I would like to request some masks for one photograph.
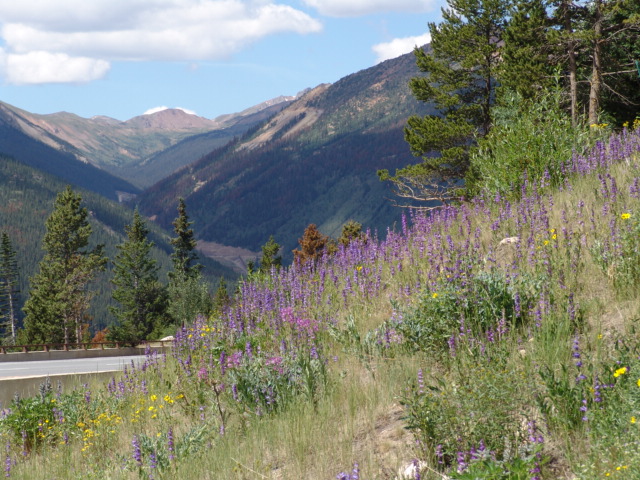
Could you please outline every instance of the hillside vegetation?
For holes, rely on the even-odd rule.
[[[139,198],[141,210],[166,228],[174,215],[171,206],[177,196],[184,197],[198,226],[198,234],[204,240],[256,250],[272,235],[282,244],[284,257],[289,262],[297,240],[309,223],[314,223],[327,235],[338,236],[343,224],[352,219],[373,230],[382,231],[400,220],[400,211],[387,200],[391,195],[390,188],[379,181],[375,170],[399,168],[413,159],[402,132],[409,114],[433,112],[433,107],[413,99],[408,86],[409,79],[417,73],[413,54],[407,54],[348,76],[331,85],[321,85],[303,95],[267,121],[249,130],[235,141],[208,154],[146,190]]]
[[[558,187],[550,187],[548,176],[524,181],[517,197],[479,195],[473,201],[435,211],[430,216],[414,215],[380,238],[372,233],[317,261],[289,267],[241,282],[231,304],[210,318],[200,318],[177,333],[173,351],[165,356],[149,353],[143,366],[129,368],[105,385],[96,384],[68,393],[42,386],[42,396],[12,404],[0,421],[6,475],[14,478],[393,479],[401,467],[414,465],[406,478],[440,479],[635,478],[640,470],[640,361],[636,327],[639,310],[640,247],[640,130],[623,130],[584,152],[562,161],[565,178]]]
[[[65,188],[65,183],[56,177],[7,157],[0,157],[0,231],[7,233],[15,249],[20,277],[20,308],[28,296],[29,280],[37,270],[43,255],[41,248],[42,240],[45,230],[45,221],[52,211],[55,197]],[[131,222],[132,211],[91,191],[81,189],[83,204],[89,210],[93,233],[91,237],[91,245],[104,244],[106,255],[112,260],[116,254],[116,246],[124,240],[124,227]],[[92,287],[98,293],[92,304],[88,320],[90,329],[93,333],[112,324],[115,320],[107,311],[107,306],[112,305],[110,280],[112,276],[110,263],[107,272],[100,274],[98,279]],[[152,252],[153,258],[159,262],[164,277],[171,268],[169,234],[156,226],[151,224],[150,238],[156,245]],[[211,284],[215,284],[222,275],[233,281],[237,274],[215,262],[203,257],[200,262],[205,266],[204,275]]]

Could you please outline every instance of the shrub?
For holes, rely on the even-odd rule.
[[[566,176],[564,165],[571,159],[573,151],[585,148],[589,139],[589,130],[580,125],[572,126],[570,117],[561,109],[561,92],[551,91],[539,97],[533,102],[527,102],[515,93],[506,92],[500,105],[495,108],[495,125],[488,135],[478,140],[477,148],[472,151],[469,172],[465,181],[468,196],[484,193],[491,197],[497,194],[509,196],[518,195],[525,178],[533,180],[549,174],[551,186],[562,185]]]
[[[429,352],[441,352],[447,349],[449,340],[459,331],[484,334],[488,330],[495,327],[499,322],[504,322],[504,327],[521,323],[528,315],[530,308],[540,289],[540,283],[526,277],[509,280],[504,274],[484,272],[468,280],[462,279],[441,281],[433,290],[423,294],[417,307],[405,314],[396,327],[410,347],[415,350]]]

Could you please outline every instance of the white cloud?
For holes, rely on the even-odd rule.
[[[318,12],[324,15],[336,17],[351,17],[383,12],[409,12],[420,13],[430,11],[444,3],[443,0],[303,0],[305,4],[318,10]]]
[[[287,5],[271,3],[275,0],[89,0],[22,0],[18,2],[0,1],[0,36],[7,55],[27,56],[48,53],[50,57],[76,59],[75,66],[81,59],[87,66],[92,62],[97,70],[104,69],[105,63],[116,60],[145,61],[187,61],[216,60],[226,58],[263,37],[282,32],[292,32],[300,34],[319,32],[323,27],[320,23],[305,13]],[[6,79],[13,83],[38,83],[40,78],[31,69],[12,70],[12,64],[6,63]],[[48,81],[68,81],[69,73],[59,70],[58,79]]]
[[[41,51],[34,51],[24,54],[5,54],[2,58],[2,66],[7,82],[13,84],[76,83],[87,83],[104,77],[110,69],[109,63],[103,60],[81,57],[72,57],[63,53],[52,53]]]
[[[410,37],[398,38],[391,41],[374,45],[372,49],[377,56],[376,63],[391,59],[412,51],[416,46],[420,47],[431,42],[431,35],[427,33],[423,35]]]
[[[149,115],[170,109],[166,106],[159,106],[149,109],[142,114],[145,115]],[[191,115],[198,115],[195,111],[188,109],[180,107],[174,107],[174,109],[183,111],[184,112]]]

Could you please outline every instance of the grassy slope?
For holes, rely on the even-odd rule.
[[[540,460],[542,478],[628,478],[640,469],[640,432],[634,418],[640,414],[638,342],[633,330],[640,306],[638,302],[640,207],[640,130],[567,165],[574,172],[561,190],[551,190],[543,182],[531,186],[520,203],[493,198],[438,212],[429,219],[418,218],[384,240],[370,239],[366,245],[354,245],[312,269],[285,269],[280,274],[242,285],[233,305],[217,318],[199,321],[180,335],[174,355],[165,360],[151,358],[146,372],[129,372],[111,393],[96,385],[86,403],[83,392],[59,399],[66,422],[33,433],[52,440],[23,459],[20,435],[3,434],[3,443],[9,443],[9,457],[18,459],[10,474],[16,478],[207,478],[329,479],[359,463],[360,479],[394,479],[398,468],[417,457],[424,463],[422,478],[443,478],[444,470],[454,474],[457,451],[465,455],[482,440],[498,459],[512,459],[539,446],[540,457],[531,457],[522,478],[530,478],[529,468]],[[445,448],[444,464],[437,463],[436,445]],[[415,423],[416,443],[403,427]],[[20,415],[0,421],[0,432]],[[141,464],[137,463],[135,443],[141,443]],[[57,446],[66,431],[70,444]],[[169,430],[176,441],[169,447]]]

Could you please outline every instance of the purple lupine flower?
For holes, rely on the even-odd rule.
[[[138,437],[139,436],[135,435],[134,434],[132,442],[133,452],[133,458],[136,462],[139,467],[143,466],[142,465],[142,453]]]
[[[175,452],[173,431],[172,427],[170,427],[167,433],[167,443],[168,457],[170,462],[174,460],[175,458],[174,452]]]
[[[424,394],[425,392],[424,379],[423,374],[423,370],[419,368],[417,375],[418,384],[419,390],[419,394]]]
[[[587,410],[588,412],[587,404],[587,400],[584,398],[583,397],[581,406],[579,409],[583,414],[582,421],[588,421]]]
[[[237,384],[234,383],[232,386],[232,391],[233,399],[236,401],[238,401],[238,397]]]
[[[8,440],[6,444],[6,450],[5,471],[5,477],[10,477],[10,474],[12,463],[10,455],[11,448],[11,444],[9,440]]]
[[[414,474],[414,480],[421,480],[420,467],[420,463],[417,458],[413,460]]]
[[[149,456],[149,465],[150,469],[156,469],[158,466],[157,456],[154,450],[152,450]]]
[[[451,336],[448,340],[448,344],[451,356],[454,357],[456,356],[456,339],[455,335],[451,335]]]
[[[360,472],[358,463],[354,463],[353,469],[351,475],[351,480],[359,480],[360,478]]]
[[[443,448],[441,444],[438,444],[435,449],[435,453],[437,460],[438,464],[442,465],[443,463],[444,465],[444,457]]]
[[[465,452],[459,451],[457,454],[457,462],[458,466],[457,468],[457,472],[460,473],[464,472],[468,466],[466,462],[466,456]]]

